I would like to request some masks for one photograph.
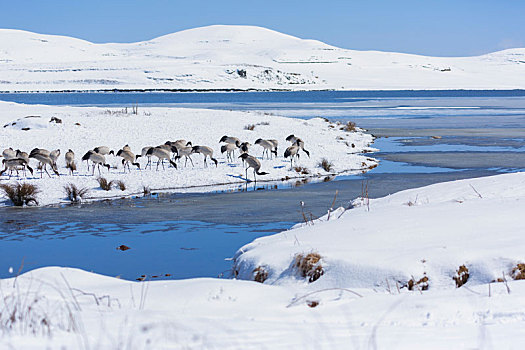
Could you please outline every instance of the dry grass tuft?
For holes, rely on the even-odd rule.
[[[107,191],[111,190],[112,184],[113,186],[113,181],[109,181],[109,183],[106,178],[102,177],[98,177],[97,180],[97,181],[102,189],[106,191]]]
[[[329,172],[333,170],[333,163],[329,161],[325,158],[323,158],[318,164],[318,166],[325,170],[327,172]]]
[[[151,194],[151,191],[149,187],[147,186],[143,186],[143,195],[146,196]]]
[[[321,261],[322,257],[317,253],[312,253],[305,255],[301,254],[297,254],[294,260],[294,264],[301,274],[302,277],[307,278],[310,283],[315,281],[321,277],[324,273],[324,270],[322,266]]]
[[[454,276],[453,279],[455,281],[457,289],[463,285],[468,282],[469,276],[469,272],[468,268],[464,265],[461,265]]]
[[[256,125],[254,124],[251,124],[244,126],[244,130],[248,130],[252,131],[254,130]]]
[[[298,166],[294,167],[294,170],[298,173],[305,175],[310,174],[310,171],[305,167]]]
[[[114,182],[121,191],[125,191],[126,190],[126,186],[124,182],[121,180],[119,180]]]
[[[0,188],[4,193],[11,201],[15,206],[20,206],[33,204],[38,206],[38,202],[36,196],[40,191],[37,186],[27,183],[17,183],[15,184],[1,184]]]
[[[268,272],[264,267],[260,266],[253,270],[254,277],[254,281],[261,283],[264,283],[266,279],[267,281],[268,276]]]
[[[407,282],[406,287],[411,291],[415,289],[422,291],[428,290],[429,286],[429,279],[426,275],[416,282],[414,277]]]
[[[518,263],[517,266],[512,269],[511,273],[511,277],[515,280],[521,280],[525,279],[525,263]]]
[[[352,132],[356,131],[356,124],[353,122],[349,121],[345,126],[340,129],[343,130],[347,132]]]
[[[67,197],[71,202],[76,203],[86,196],[89,191],[89,189],[84,187],[83,188],[79,188],[74,184],[70,183],[66,185],[65,184],[64,189],[67,196]]]

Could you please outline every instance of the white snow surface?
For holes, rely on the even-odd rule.
[[[88,198],[97,199],[143,194],[144,186],[153,191],[162,190],[203,192],[217,190],[221,184],[229,189],[241,188],[247,178],[237,150],[235,162],[227,162],[226,154],[220,154],[220,138],[225,135],[237,137],[252,144],[249,153],[260,158],[262,166],[260,170],[270,174],[257,177],[257,183],[262,184],[271,180],[294,179],[305,177],[320,179],[328,175],[339,173],[358,173],[378,164],[376,160],[357,153],[375,150],[369,147],[373,140],[372,136],[361,131],[347,132],[340,129],[344,126],[328,122],[320,118],[305,120],[289,118],[255,112],[240,112],[182,108],[138,107],[138,114],[133,114],[132,109],[83,107],[63,107],[36,105],[26,105],[4,102],[0,102],[0,130],[1,150],[11,147],[29,153],[33,148],[60,149],[61,154],[57,162],[60,176],[55,176],[49,168],[50,177],[44,173],[42,179],[35,159],[30,159],[30,165],[35,171],[33,176],[8,177],[8,171],[0,177],[3,182],[27,182],[37,185],[40,190],[37,198],[41,206],[68,201],[63,187],[71,182],[79,188],[89,188]],[[126,190],[122,191],[114,186],[111,191],[103,191],[96,180],[99,174],[97,169],[93,177],[81,158],[87,151],[99,146],[109,146],[115,153],[127,143],[135,154],[140,154],[143,147],[159,145],[183,138],[195,145],[205,145],[214,149],[214,156],[219,162],[217,167],[208,159],[208,167],[204,167],[202,154],[192,154],[194,167],[188,162],[185,168],[184,157],[178,164],[178,169],[167,167],[156,171],[156,158],[152,157],[154,167],[145,169],[147,157],[139,158],[141,170],[131,164],[131,171],[124,172],[120,157],[106,156],[106,162],[118,168],[107,169],[101,166],[101,175],[109,180],[121,180],[126,184]],[[293,164],[308,169],[311,174],[303,175],[291,168],[289,158],[283,158],[284,150],[291,144],[285,140],[289,134],[294,134],[304,140],[306,149],[311,152],[309,158],[302,152],[299,161]],[[262,159],[262,147],[253,144],[258,138],[279,140],[278,158]],[[68,175],[64,155],[71,148],[75,153],[78,170],[74,176]],[[317,165],[324,157],[333,163],[333,169],[328,173]],[[61,119],[62,123],[50,122],[52,116]],[[248,169],[248,178],[253,181],[253,169]],[[244,130],[247,125],[255,125],[254,130]],[[7,198],[2,204],[11,205]]]
[[[315,40],[305,40],[260,27],[228,25],[213,25],[174,33],[148,41],[127,44],[117,43],[97,44],[69,37],[38,34],[19,30],[0,29],[0,91],[41,91],[135,89],[202,89],[207,90],[230,89],[245,89],[267,90],[271,89],[304,90],[334,89],[338,90],[461,89],[525,89],[525,48],[510,49],[474,57],[430,57],[400,53],[341,49]]]
[[[525,281],[510,278],[511,268],[523,260],[523,224],[520,217],[524,211],[525,172],[438,184],[405,191],[371,201],[351,210],[333,212],[330,221],[325,217],[310,224],[257,240],[239,250],[236,263],[240,278],[253,279],[253,266],[265,266],[270,276],[264,283],[242,280],[206,279],[134,282],[98,275],[71,268],[49,267],[35,270],[14,278],[0,280],[0,349],[274,349],[402,349],[423,347],[427,349],[465,349],[480,348],[521,349],[525,339]],[[310,283],[289,268],[295,254],[313,251],[320,253],[324,274],[317,281]],[[412,276],[419,278],[426,272],[430,288],[425,291],[397,289]],[[451,278],[461,263],[469,268],[470,277],[466,284],[457,289]],[[504,276],[506,283],[490,282]]]

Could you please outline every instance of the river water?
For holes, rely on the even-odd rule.
[[[304,201],[307,214],[318,216],[327,212],[337,190],[336,206],[347,205],[351,199],[361,195],[363,183],[368,183],[370,197],[378,197],[404,189],[445,181],[525,170],[525,91],[454,91],[406,92],[202,93],[82,93],[60,94],[0,94],[0,99],[24,103],[60,105],[113,106],[126,107],[138,102],[140,106],[170,106],[241,110],[254,110],[300,118],[320,116],[344,122],[352,120],[378,137],[374,145],[381,151],[372,155],[381,160],[380,166],[368,173],[356,176],[343,176],[323,182],[273,186],[248,185],[243,191],[177,194],[161,193],[146,197],[123,199],[72,206],[37,208],[5,208],[0,210],[0,277],[10,276],[9,269],[27,271],[38,267],[54,265],[75,267],[107,275],[133,279],[145,276],[149,279],[229,276],[231,257],[239,247],[259,237],[287,229],[302,219],[299,202]],[[123,244],[132,248],[124,252],[115,248]]]

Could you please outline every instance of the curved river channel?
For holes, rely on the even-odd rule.
[[[368,184],[370,198],[379,197],[401,190],[451,180],[525,170],[525,91],[496,92],[492,91],[366,92],[324,92],[199,93],[130,93],[0,94],[0,100],[57,105],[127,106],[137,102],[141,105],[169,106],[243,110],[257,110],[298,118],[324,117],[345,122],[351,120],[378,137],[373,145],[381,151],[371,155],[381,160],[380,166],[367,173],[355,176],[343,176],[316,183],[274,184],[265,186],[249,184],[236,191],[180,194],[159,193],[146,197],[122,199],[71,206],[35,208],[0,208],[0,278],[11,276],[10,269],[25,271],[40,267],[53,265],[75,267],[94,272],[133,280],[144,275],[149,279],[177,279],[195,277],[230,277],[231,258],[237,249],[258,237],[286,230],[302,219],[300,201],[305,202],[305,211],[315,217],[325,214],[338,191],[335,206],[348,205],[349,201],[361,195],[363,184]],[[115,249],[122,244],[132,248],[125,252]]]

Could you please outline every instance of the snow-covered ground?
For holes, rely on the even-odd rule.
[[[525,282],[511,278],[513,268],[524,261],[522,213],[525,209],[525,172],[464,180],[403,191],[381,199],[355,201],[356,208],[344,212],[336,210],[329,221],[325,218],[275,235],[258,239],[239,250],[234,266],[239,280],[201,279],[135,282],[97,275],[74,269],[49,267],[29,272],[15,278],[0,280],[0,349],[165,349],[401,349],[414,348],[437,349],[469,349],[478,348],[521,349],[525,339]],[[304,254],[318,252],[323,273],[315,282],[308,283],[294,267],[297,254]],[[457,289],[453,277],[461,264],[468,269],[469,279]],[[428,276],[428,290],[421,284],[410,291],[404,286],[410,278],[418,279]],[[268,273],[265,283],[252,282],[257,266]]]
[[[143,108],[139,106],[137,114],[132,114],[132,109],[112,108],[33,106],[0,102],[0,135],[1,150],[11,147],[28,153],[35,147],[51,150],[60,149],[61,153],[58,162],[60,176],[50,177],[44,173],[41,179],[36,159],[31,159],[30,165],[35,171],[33,176],[8,177],[7,172],[0,177],[3,183],[19,181],[35,184],[41,191],[37,199],[43,205],[67,201],[64,186],[70,183],[89,189],[88,198],[109,198],[143,193],[145,186],[151,190],[196,191],[213,191],[218,184],[239,186],[245,182],[245,173],[241,160],[236,158],[234,162],[227,162],[226,154],[221,154],[219,140],[225,135],[237,137],[252,144],[249,153],[259,157],[262,164],[261,171],[270,173],[257,178],[257,182],[303,177],[320,177],[343,172],[360,172],[376,165],[378,161],[358,153],[374,150],[368,146],[373,142],[372,136],[361,131],[348,132],[341,129],[345,126],[328,122],[320,118],[305,120],[288,118],[255,112],[241,112],[178,108]],[[156,170],[156,157],[152,168],[145,169],[147,158],[139,158],[141,170],[131,165],[131,172],[124,173],[120,157],[106,156],[106,161],[117,168],[108,169],[101,167],[102,176],[110,180],[121,180],[126,184],[126,191],[115,188],[108,192],[101,189],[97,181],[98,170],[93,177],[81,158],[87,151],[99,146],[108,146],[116,152],[128,143],[135,154],[140,154],[143,147],[158,145],[184,138],[194,145],[205,145],[213,148],[215,157],[219,162],[217,167],[208,159],[209,167],[204,167],[202,154],[192,154],[194,167],[188,162],[186,168],[184,158],[179,162],[178,169],[170,168]],[[292,133],[304,140],[306,149],[310,152],[310,158],[302,152],[299,161],[293,165],[308,169],[308,174],[299,173],[291,167],[289,158],[283,158],[284,150],[291,144],[284,139]],[[278,157],[270,160],[261,158],[263,148],[253,143],[259,138],[279,140]],[[69,148],[75,152],[78,171],[74,176],[68,175],[64,157]],[[324,158],[333,163],[333,169],[328,173],[317,164]],[[248,178],[253,181],[253,171],[249,168]],[[52,117],[60,119],[61,123],[51,122]],[[253,130],[244,129],[249,125],[254,126]]]
[[[0,91],[40,91],[138,89],[203,89],[207,90],[230,89],[258,89],[312,90],[327,89],[345,90],[452,89],[525,89],[525,48],[505,50],[475,57],[429,57],[399,53],[342,49],[314,40],[304,40],[260,27],[246,26],[216,25],[173,33],[149,41],[126,44],[96,44],[69,37],[45,35],[17,30],[0,29]]]

